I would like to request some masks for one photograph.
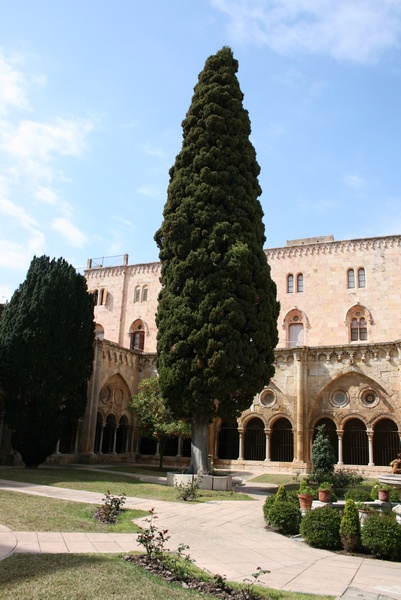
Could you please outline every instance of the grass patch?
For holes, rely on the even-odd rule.
[[[167,478],[167,472],[173,471],[178,472],[179,470],[172,467],[168,468],[164,468],[161,470],[157,467],[147,466],[141,467],[133,465],[127,466],[117,465],[97,465],[96,468],[100,470],[105,469],[114,471],[118,472],[122,472],[129,473],[135,476],[136,475],[141,476],[141,475]]]
[[[251,479],[250,481],[256,483],[269,483],[279,485],[283,485],[292,483],[296,483],[294,480],[294,475],[290,474],[268,474],[266,473]],[[299,486],[299,482],[295,485]],[[300,481],[302,478],[300,476]]]
[[[87,554],[56,554],[24,555],[16,554],[0,562],[1,600],[58,600],[62,598],[66,600],[105,600],[128,597],[132,600],[163,600],[167,598],[176,600],[203,599],[214,597],[176,587],[163,581],[133,564],[122,560],[117,555]],[[326,596],[286,592],[258,587],[256,590],[272,600],[331,600],[333,596]]]
[[[123,493],[128,496],[175,502],[179,501],[177,490],[173,487],[143,482],[131,476],[118,473],[108,473],[86,469],[44,468],[35,469],[4,468],[0,470],[0,479],[4,479],[49,486],[96,492],[104,494],[107,489],[113,495],[119,496]],[[201,502],[229,500],[253,500],[248,495],[241,493],[234,492],[201,491],[197,501]]]
[[[14,531],[36,531],[83,532],[134,533],[140,530],[131,520],[148,516],[148,512],[140,510],[124,510],[120,513],[117,524],[100,523],[92,517],[99,506],[92,504],[81,503],[0,490],[0,523]]]

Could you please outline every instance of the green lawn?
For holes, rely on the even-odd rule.
[[[1,600],[8,600],[81,600],[106,600],[120,598],[128,598],[132,600],[167,600],[212,599],[213,596],[205,595],[168,584],[131,563],[125,561],[116,555],[86,554],[52,554],[28,555],[16,554],[0,562]],[[266,598],[273,600],[332,600],[333,597],[279,591],[265,588]],[[258,587],[258,593],[263,589]]]
[[[83,532],[134,533],[140,530],[131,520],[149,515],[146,511],[138,510],[122,510],[117,523],[112,525],[101,523],[92,517],[99,505],[87,504],[31,495],[4,490],[0,490],[0,524],[4,525],[14,531],[38,531]]]
[[[113,473],[107,473],[100,470],[93,470],[73,468],[41,468],[37,469],[5,468],[0,468],[0,479],[4,479],[51,486],[104,493],[109,490],[112,495],[120,495],[124,493],[128,496],[168,501],[179,501],[176,488],[163,485],[141,482],[137,478],[117,472]],[[247,494],[232,492],[220,492],[201,490],[198,502],[229,500],[252,500]]]

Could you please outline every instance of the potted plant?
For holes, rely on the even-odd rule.
[[[320,502],[330,502],[332,490],[332,485],[330,482],[324,481],[319,485],[318,492],[318,498]]]
[[[375,513],[375,509],[371,506],[367,505],[363,502],[355,502],[355,505],[358,511],[360,524],[362,528],[364,525],[366,520]]]
[[[298,496],[300,507],[303,512],[310,510],[311,508],[314,497],[314,491],[308,484],[307,480],[303,480],[300,485],[298,492]]]
[[[377,485],[378,491],[378,497],[379,501],[385,502],[389,502],[390,498],[390,493],[392,489],[393,488],[389,485],[384,483],[380,483]]]

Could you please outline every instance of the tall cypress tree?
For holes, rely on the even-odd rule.
[[[27,466],[36,467],[54,451],[64,426],[75,422],[84,413],[87,397],[87,383],[91,375],[93,366],[93,344],[94,338],[93,299],[87,291],[85,278],[62,258],[56,260],[43,256],[33,258],[24,282],[14,294],[3,312],[0,322],[0,385],[5,396],[6,408],[5,421],[12,430],[11,441],[14,449],[20,452],[23,460]]]
[[[158,368],[161,390],[175,416],[192,421],[192,449],[191,472],[208,471],[208,425],[216,416],[226,420],[249,407],[255,394],[268,384],[273,374],[274,349],[278,341],[277,324],[279,305],[276,299],[276,285],[272,280],[263,247],[265,240],[262,209],[258,198],[262,192],[257,179],[260,172],[255,151],[249,139],[251,131],[249,116],[242,103],[243,97],[236,74],[239,67],[230,48],[225,47],[215,55],[209,57],[195,87],[191,105],[183,123],[183,145],[171,170],[163,223],[155,236],[160,252],[162,289],[160,293],[157,316],[158,336]]]

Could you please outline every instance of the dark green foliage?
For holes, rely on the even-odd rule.
[[[276,498],[276,494],[274,494],[270,496],[267,496],[265,501],[263,505],[263,512],[265,521],[267,525],[270,525],[270,521],[269,516],[270,511],[275,502]]]
[[[14,294],[3,313],[0,323],[0,384],[4,391],[6,402],[6,422],[13,431],[11,440],[14,449],[20,452],[26,465],[34,467],[43,462],[54,450],[64,426],[74,423],[85,411],[87,395],[87,383],[92,373],[94,332],[93,311],[93,299],[87,291],[85,278],[63,259],[51,260],[45,256],[33,258],[25,280]]]
[[[310,479],[319,483],[326,481],[330,481],[329,475],[334,474],[334,466],[336,462],[336,458],[328,436],[325,433],[325,426],[323,424],[317,428],[317,434],[312,445],[312,463],[313,471],[310,477]]]
[[[268,513],[269,526],[275,531],[287,535],[295,535],[299,533],[299,528],[301,520],[301,512],[299,506],[296,506],[291,502],[284,500],[285,501],[274,502]]]
[[[287,494],[286,489],[283,485],[279,486],[279,487],[275,496],[275,502],[287,501]]]
[[[323,507],[308,511],[302,519],[300,528],[301,534],[306,542],[311,546],[324,549],[336,549],[341,547],[340,528],[341,518],[338,512],[329,506]]]
[[[351,488],[346,492],[345,497],[346,500],[351,499],[358,502],[369,502],[371,499],[370,493],[367,490],[359,488]]]
[[[386,515],[382,516],[375,514],[366,520],[361,533],[361,537],[362,545],[376,557],[378,558],[397,561],[401,560],[401,527],[394,519],[393,515]]]
[[[340,490],[344,489],[344,488],[361,484],[363,480],[363,476],[356,472],[348,468],[345,468],[336,470],[328,479],[332,482],[334,488]]]
[[[278,340],[277,323],[279,305],[276,299],[276,285],[272,280],[263,247],[265,240],[262,209],[258,198],[261,193],[258,178],[260,170],[254,149],[249,139],[251,130],[249,116],[242,103],[243,97],[236,74],[239,67],[229,47],[225,47],[215,55],[209,57],[195,87],[191,105],[183,122],[183,145],[170,172],[170,180],[162,225],[154,237],[160,250],[162,289],[160,293],[156,320],[158,328],[157,361],[161,389],[176,418],[193,420],[192,459],[199,438],[201,460],[193,466],[194,470],[207,467],[207,435],[202,437],[200,432],[207,433],[208,424],[217,416],[227,420],[238,415],[250,405],[254,396],[267,384],[274,373],[274,349]]]
[[[348,499],[346,502],[343,516],[341,520],[340,530],[341,540],[345,550],[348,552],[352,552],[360,546],[360,539],[361,531],[358,511],[355,504],[354,500]]]

